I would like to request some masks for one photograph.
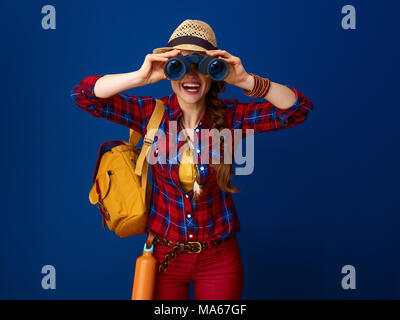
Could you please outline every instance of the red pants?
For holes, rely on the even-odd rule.
[[[155,300],[187,300],[189,297],[189,283],[193,280],[194,288],[194,298],[197,300],[237,300],[241,299],[243,283],[243,270],[238,243],[235,236],[213,248],[204,250],[198,254],[194,253],[181,253],[172,260],[169,265],[167,270],[163,273],[157,272],[157,276],[155,294]],[[154,255],[160,264],[169,250],[168,247],[154,244]]]

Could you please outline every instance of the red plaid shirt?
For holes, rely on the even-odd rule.
[[[151,165],[153,192],[147,227],[155,233],[172,240],[181,241],[204,241],[222,239],[235,232],[240,230],[238,217],[231,193],[222,191],[217,185],[215,171],[210,164],[201,163],[201,154],[210,150],[202,150],[200,141],[198,155],[198,165],[202,190],[198,202],[192,199],[193,191],[185,192],[179,180],[179,162],[172,158],[168,160],[168,150],[161,150],[162,146],[156,138],[150,151],[155,157],[164,158],[158,162]],[[100,98],[96,97],[93,90],[96,82],[102,75],[93,75],[85,78],[71,90],[71,95],[76,104],[82,109],[96,117],[100,117],[136,130],[144,136],[146,132],[145,128],[155,106],[155,99],[150,96],[138,96],[123,94],[117,94],[109,98]],[[230,129],[254,129],[254,133],[283,129],[297,125],[305,121],[313,107],[312,103],[301,93],[291,86],[298,100],[287,110],[278,109],[268,101],[245,103],[239,102],[235,99],[223,100],[226,109],[225,126]],[[165,103],[165,112],[160,128],[169,138],[171,120],[178,121],[183,113],[179,106],[177,96],[173,93],[160,99]],[[201,129],[210,128],[208,115],[205,111],[196,130],[197,138],[201,141]],[[178,153],[184,143],[177,138],[176,142]]]

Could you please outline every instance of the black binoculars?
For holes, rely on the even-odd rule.
[[[164,65],[164,72],[167,78],[171,80],[178,80],[182,78],[186,73],[190,72],[191,68],[191,64],[196,64],[199,71],[204,74],[208,74],[213,80],[220,81],[224,79],[229,73],[229,66],[224,60],[207,55],[203,56],[195,52],[185,56],[181,55],[170,58]]]

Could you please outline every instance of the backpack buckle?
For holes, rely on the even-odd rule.
[[[145,136],[143,140],[143,143],[151,146],[153,142],[153,139],[149,138],[150,137]]]

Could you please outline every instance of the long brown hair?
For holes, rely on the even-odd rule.
[[[224,105],[221,99],[218,98],[218,94],[223,92],[226,87],[226,83],[223,81],[212,81],[210,89],[206,96],[206,104],[207,108],[206,111],[210,119],[211,124],[211,128],[215,128],[219,131],[225,128],[225,112]],[[233,193],[236,193],[240,191],[239,189],[231,184],[231,180],[233,176],[233,163],[224,163],[222,156],[219,163],[214,163],[210,160],[210,164],[214,169],[216,173],[216,179],[219,186],[221,190]],[[221,154],[223,154],[224,138],[222,134],[220,138]]]

